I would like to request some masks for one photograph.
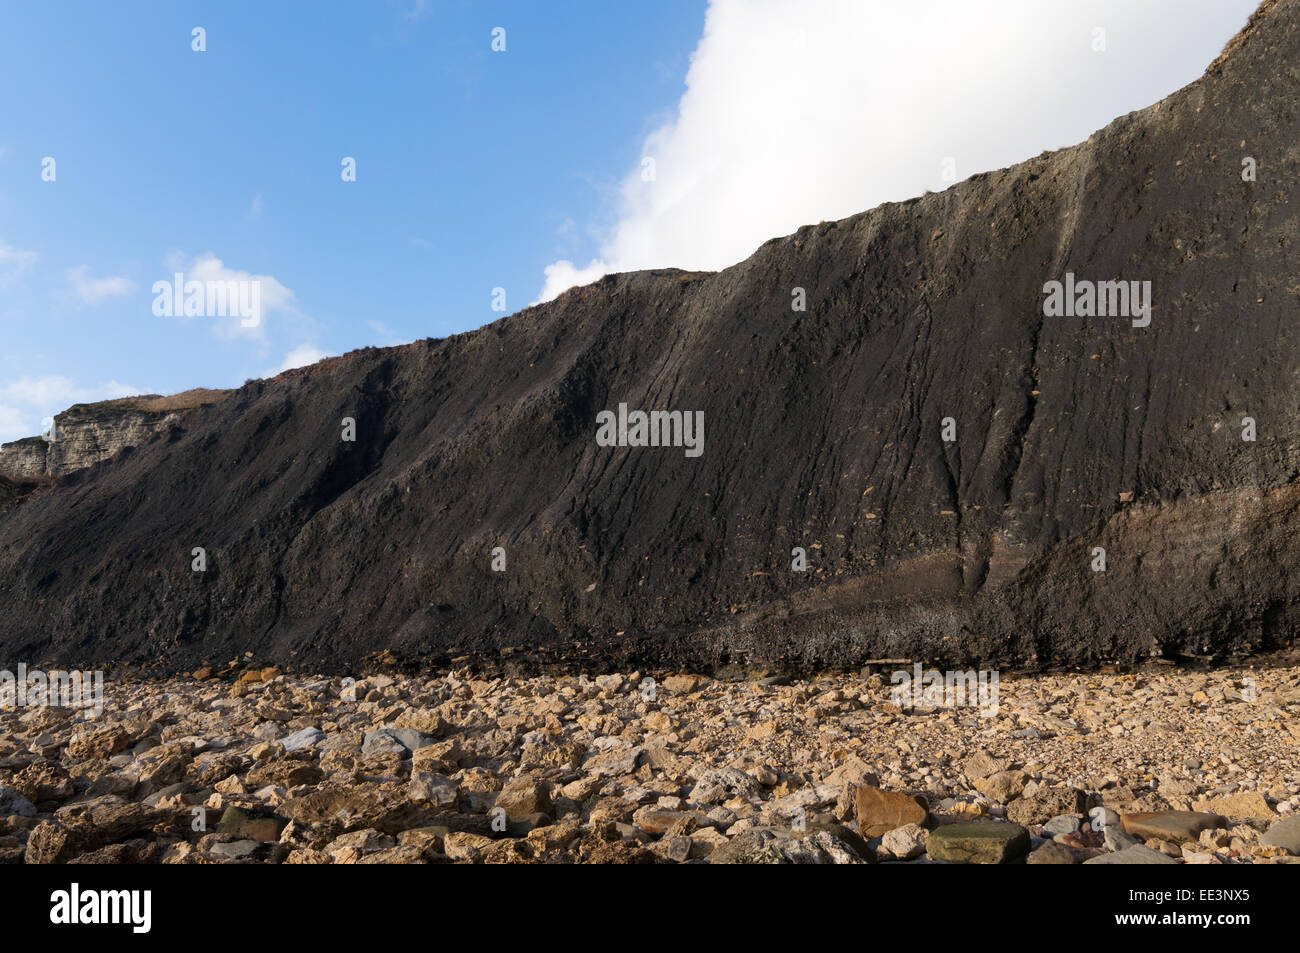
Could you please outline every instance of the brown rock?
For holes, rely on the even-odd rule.
[[[504,809],[508,818],[512,820],[522,819],[538,813],[549,815],[553,809],[549,787],[544,783],[528,777],[521,777],[509,780],[496,798],[495,806]]]
[[[693,844],[691,837],[687,836],[678,836],[662,840],[657,852],[667,860],[677,863],[685,862],[689,858]]]
[[[129,838],[137,834],[176,820],[178,816],[174,812],[157,810],[142,804],[99,803],[80,811],[70,811],[58,821],[43,821],[30,832],[26,847],[25,862],[31,864],[51,864],[65,862],[74,857]]]
[[[700,675],[679,674],[665,678],[661,684],[664,689],[670,692],[678,694],[690,694],[698,691],[707,684],[708,679]]]
[[[923,801],[917,797],[897,792],[886,791],[873,786],[864,785],[857,788],[857,817],[861,836],[868,839],[881,836],[891,830],[909,824],[925,825],[928,816],[928,810]]]
[[[89,730],[73,736],[68,745],[68,752],[75,758],[98,759],[106,759],[129,747],[134,740],[133,735],[120,725],[113,724]]]
[[[1055,839],[1061,845],[1082,850],[1101,848],[1104,844],[1104,836],[1102,832],[1089,829],[1085,829],[1080,831],[1058,835]]]
[[[475,863],[481,862],[483,850],[490,847],[493,843],[492,838],[468,832],[451,832],[444,837],[444,852],[448,858],[457,861]]]
[[[685,812],[666,809],[651,805],[637,810],[632,817],[633,823],[648,833],[655,835],[661,835],[689,814]]]
[[[71,832],[64,826],[54,821],[43,821],[29,833],[23,862],[30,865],[59,863],[68,859],[80,852],[73,840]]]
[[[1271,819],[1276,818],[1277,814],[1262,794],[1255,792],[1240,792],[1233,794],[1199,802],[1193,805],[1196,811],[1220,814],[1230,818],[1242,818]]]
[[[168,746],[150,752],[148,760],[144,762],[139,774],[139,783],[148,786],[150,790],[159,790],[183,779],[191,759],[181,746]]]
[[[455,781],[443,774],[418,770],[412,770],[408,794],[413,801],[426,802],[438,808],[455,808],[459,802],[459,788]]]
[[[14,777],[12,787],[34,803],[51,800],[61,801],[72,797],[76,790],[72,777],[58,762],[42,760],[34,762]]]
[[[242,774],[249,765],[249,759],[235,754],[219,753],[215,754],[203,755],[193,761],[192,768],[193,773],[192,780],[198,787],[209,787],[225,780],[232,776]],[[227,793],[244,793],[242,792],[223,792]]]
[[[1086,813],[1087,798],[1085,793],[1079,789],[1060,787],[1039,787],[1032,797],[1022,797],[1012,800],[1007,807],[1007,819],[1022,825],[1042,824],[1059,815]]]
[[[442,853],[443,838],[450,833],[448,827],[435,825],[409,829],[401,832],[396,836],[399,846],[417,847],[427,852]]]
[[[1030,853],[1025,862],[1031,864],[1069,865],[1080,863],[1080,859],[1068,846],[1050,841],[1044,843]]]
[[[110,845],[83,853],[67,861],[68,864],[76,865],[89,864],[98,865],[121,864],[144,864],[156,862],[158,851],[156,844],[139,840],[134,840],[126,843]]]
[[[424,825],[433,813],[406,800],[404,791],[371,784],[353,784],[346,786],[330,786],[303,796],[286,799],[278,808],[280,814],[302,824],[315,824],[327,829],[354,830],[373,828],[389,834]]]
[[[417,749],[412,755],[412,769],[450,775],[456,773],[463,764],[469,760],[469,756],[455,739],[434,743]]]
[[[596,774],[606,776],[629,774],[634,771],[642,755],[643,749],[638,746],[629,748],[613,750],[591,756],[583,763],[583,770],[590,774]]]
[[[590,776],[576,780],[565,785],[560,789],[564,797],[581,802],[585,801],[595,794],[599,789],[607,783],[607,779],[600,776]]]
[[[449,728],[448,724],[444,718],[437,710],[429,708],[407,708],[393,723],[395,727],[412,729],[434,737],[441,737]]]
[[[420,847],[412,846],[396,846],[363,855],[356,863],[362,864],[377,865],[422,864],[429,864],[428,852]]]
[[[246,784],[254,790],[267,785],[289,788],[301,785],[316,784],[325,776],[320,768],[309,762],[285,759],[259,763],[247,773]]]
[[[1008,769],[1010,762],[1005,759],[997,758],[986,752],[979,752],[967,760],[963,766],[963,771],[965,775],[972,783]]]
[[[313,864],[329,864],[331,860],[330,856],[323,851],[306,849],[292,850],[283,863],[294,865]]]
[[[880,778],[871,770],[871,766],[855,755],[849,755],[840,765],[825,778],[823,783],[838,785],[843,784],[878,787]]]
[[[481,862],[485,864],[511,864],[534,863],[534,851],[532,845],[525,840],[521,839],[506,838],[494,842],[480,849]]]
[[[1020,795],[1024,789],[1028,777],[1023,771],[1015,770],[1006,770],[994,774],[975,782],[976,789],[982,794],[995,802],[1004,804]]]
[[[587,747],[579,743],[564,741],[525,747],[523,760],[528,764],[546,767],[576,768],[581,765],[587,753]]]
[[[1205,812],[1173,811],[1121,814],[1121,821],[1124,832],[1146,840],[1162,840],[1177,844],[1186,841],[1196,841],[1201,831],[1228,827],[1227,819],[1217,814]]]
[[[219,793],[231,795],[243,795],[249,793],[249,789],[238,776],[232,775],[224,779],[213,786],[214,790]]]
[[[605,797],[598,800],[589,813],[589,822],[593,826],[609,822],[626,822],[630,820],[636,808],[635,803],[618,797]]]
[[[217,825],[217,832],[231,835],[240,839],[254,840],[265,843],[273,843],[279,840],[287,822],[283,818],[272,816],[258,816],[233,806],[226,809]]]

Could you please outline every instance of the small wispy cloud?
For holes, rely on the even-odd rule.
[[[81,386],[68,377],[59,375],[27,376],[0,384],[0,400],[30,406],[57,404],[63,409],[74,404],[134,395],[141,391],[115,381],[89,387]]]
[[[377,336],[373,346],[382,347],[389,347],[409,343],[411,339],[400,335],[393,329],[383,322],[376,320],[367,320],[367,325]]]
[[[253,199],[247,212],[247,218],[250,220],[256,220],[261,217],[263,210],[263,198],[259,193]]]
[[[267,377],[289,370],[313,364],[331,355],[309,343],[304,343],[294,348],[288,353],[278,369],[268,372]]]
[[[408,20],[418,20],[423,19],[431,15],[432,11],[432,0],[413,0],[411,6],[403,13],[403,17]]]
[[[85,304],[94,305],[106,299],[126,296],[134,290],[135,286],[129,279],[119,276],[111,276],[100,278],[90,278],[89,267],[84,265],[68,270],[67,277],[71,294]]]
[[[44,422],[73,405],[142,394],[141,389],[112,380],[96,385],[82,385],[70,378],[59,375],[23,376],[0,384],[0,443],[40,434],[45,429]]]
[[[0,240],[0,289],[6,288],[34,263],[38,257],[35,252],[18,250]]]
[[[17,408],[5,405],[0,405],[0,443],[7,442],[26,436],[36,436],[29,429],[29,420],[27,415]]]
[[[530,303],[534,304],[551,300],[565,290],[576,286],[585,285],[595,281],[612,270],[610,266],[600,259],[593,259],[587,266],[579,267],[569,260],[559,260],[544,268],[544,285],[538,300]]]
[[[160,284],[173,284],[173,273],[181,273],[187,287],[190,282],[227,284],[231,282],[247,283],[256,282],[257,300],[252,323],[246,324],[243,317],[231,309],[231,314],[212,316],[214,331],[219,338],[265,340],[266,316],[277,311],[297,315],[294,293],[271,275],[253,273],[228,267],[223,261],[210,252],[200,254],[187,262],[183,253],[175,252],[167,256],[165,263],[171,273],[160,278]]]

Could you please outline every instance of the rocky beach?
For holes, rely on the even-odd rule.
[[[190,917],[199,888],[160,865],[652,864],[1271,865],[1300,863],[1300,352],[1295,183],[1300,182],[1300,0],[1266,0],[1209,30],[1227,0],[1154,18],[1152,4],[922,5],[885,30],[887,3],[701,2],[700,52],[630,58],[670,17],[618,4],[548,18],[522,4],[515,59],[460,6],[412,0],[397,43],[366,20],[406,2],[311,17],[288,59],[271,12],[214,25],[211,58],[204,27],[142,22],[112,43],[91,15],[10,33],[35,46],[29,127],[0,150],[28,179],[4,178],[0,199],[47,234],[0,235],[8,374],[0,389],[0,854],[59,925],[82,925],[79,889],[98,877],[106,899],[137,876],[173,918]],[[652,242],[582,220],[569,180],[649,214],[646,227],[683,221]],[[165,116],[202,104],[223,145],[159,149],[138,105]],[[641,122],[626,90],[669,98],[685,90],[671,126],[598,159],[595,140]],[[256,876],[311,894],[307,878],[239,870],[220,910],[257,894]],[[1092,917],[1133,915],[1146,883],[1110,899],[1071,898]],[[1018,908],[1058,916],[1059,885],[1036,877]],[[680,122],[709,143],[695,172],[670,143]],[[99,249],[81,247],[92,198],[108,194]],[[607,232],[635,257],[566,251]],[[699,67],[722,37],[744,55],[725,70]],[[876,56],[910,36],[924,41],[899,70]],[[817,135],[869,130],[870,149],[838,149]],[[75,64],[89,90],[63,89],[45,63]],[[444,51],[404,39],[426,13]],[[1251,923],[1244,907],[1187,914],[1217,923]],[[776,52],[761,69],[747,36],[761,26]],[[636,154],[643,164],[615,190],[608,171]],[[577,87],[544,93],[548,59]],[[759,175],[754,161],[787,154],[791,169]],[[746,89],[704,97],[701,88],[740,76]],[[977,93],[973,78],[1011,76],[1002,92]],[[892,126],[869,117],[920,96]],[[387,891],[356,907],[414,905]],[[146,68],[126,96],[108,80]],[[725,215],[711,201],[734,190],[743,201]],[[782,69],[779,103],[757,90]],[[522,284],[548,258],[540,294]],[[816,96],[784,92],[821,76]]]
[[[1292,653],[1243,668],[1194,671],[1156,664],[1122,672],[1004,675],[993,711],[969,706],[900,707],[889,665],[799,680],[778,676],[722,679],[647,671],[599,675],[477,675],[465,668],[427,675],[297,676],[244,661],[174,679],[106,682],[105,710],[96,719],[67,708],[0,709],[0,863],[200,863],[779,863],[1300,864],[1300,657]]]

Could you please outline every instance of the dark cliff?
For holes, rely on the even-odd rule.
[[[1300,180],[1300,0],[1270,0],[1202,79],[1151,108],[1122,117],[1084,143],[932,194],[769,241],[744,262],[713,275],[665,271],[616,275],[466,335],[350,354],[240,389],[113,459],[62,477],[0,513],[0,655],[75,663],[158,660],[171,667],[244,653],[312,667],[345,664],[384,647],[409,657],[549,644],[562,653],[678,664],[851,663],[873,657],[1094,664],[1107,659],[1244,653],[1288,641],[1300,621],[1300,396],[1297,190]],[[595,416],[618,407],[704,412],[705,451],[696,459],[679,449],[598,447]],[[1070,273],[1082,280],[1151,281],[1154,306],[1148,328],[1121,317],[1043,317],[1043,284]],[[808,571],[791,572],[792,548],[807,548]],[[207,572],[191,571],[192,548],[207,549]],[[343,417],[356,419],[356,442],[340,440]],[[791,310],[793,288],[807,289],[807,311]],[[491,549],[505,547],[506,571],[493,572]],[[1254,418],[1258,439],[1242,440],[1243,417]],[[1106,571],[1093,572],[1094,548],[1106,549]],[[945,417],[956,423],[956,441],[940,438]],[[1257,181],[1242,179],[1246,157],[1257,163]]]

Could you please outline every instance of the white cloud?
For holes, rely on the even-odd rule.
[[[89,278],[89,266],[82,265],[68,271],[67,276],[72,294],[84,303],[94,305],[107,298],[124,296],[131,293],[135,286],[131,281],[124,277],[113,276],[95,279]]]
[[[252,273],[227,267],[222,260],[208,252],[191,259],[187,264],[182,253],[169,254],[165,263],[172,273],[159,277],[159,281],[173,284],[173,273],[182,273],[185,282],[256,282],[257,298],[250,324],[246,325],[234,306],[226,316],[198,319],[212,322],[216,334],[222,338],[249,338],[264,340],[267,315],[276,311],[296,315],[294,293],[271,275]]]
[[[36,436],[29,428],[29,419],[26,413],[18,408],[0,404],[0,443],[7,442],[26,436]]]
[[[569,288],[590,283],[610,272],[629,269],[612,268],[603,261],[594,258],[586,267],[579,268],[568,260],[560,260],[544,268],[545,279],[543,288],[538,301],[548,301]]]
[[[310,344],[302,344],[290,351],[278,369],[266,376],[271,376],[292,369],[312,364],[330,356],[328,353]]]
[[[247,218],[251,220],[255,220],[261,217],[263,210],[263,199],[261,194],[257,194],[251,202],[247,214]]]
[[[57,405],[58,411],[75,404],[142,394],[140,390],[113,380],[95,386],[87,387],[79,385],[69,378],[57,375],[48,375],[37,377],[23,377],[0,385],[0,400],[31,406]]]
[[[412,339],[408,336],[404,337],[400,335],[393,329],[381,321],[375,320],[367,320],[367,326],[380,337],[374,342],[376,347],[389,347],[409,343]]]
[[[0,242],[0,289],[6,288],[24,272],[37,258],[37,253],[15,249],[4,242]]]
[[[432,12],[432,4],[431,0],[414,0],[410,9],[403,14],[404,18],[408,20],[419,20],[429,16]]]
[[[856,0],[711,0],[675,116],[646,139],[640,156],[654,158],[654,181],[643,181],[641,160],[622,183],[614,218],[597,253],[584,268],[562,260],[546,268],[541,300],[608,272],[657,267],[719,269],[746,258],[760,243],[818,221],[839,219],[878,205],[945,188],[942,160],[952,157],[958,180],[1084,140],[1118,116],[1149,105],[1199,76],[1255,8],[1258,0],[1085,0],[1025,5],[1024,0],[914,0],[908,3]],[[1105,29],[1105,52],[1094,52],[1094,29]]]
[[[142,390],[113,380],[93,386],[80,385],[68,377],[56,375],[24,377],[0,384],[0,442],[37,435],[45,429],[42,423],[73,404],[86,403],[141,394]]]
[[[62,401],[64,406],[78,402],[71,396],[79,391],[72,379],[60,376],[51,375],[39,377],[25,377],[0,385],[0,399],[27,405],[45,405]]]

